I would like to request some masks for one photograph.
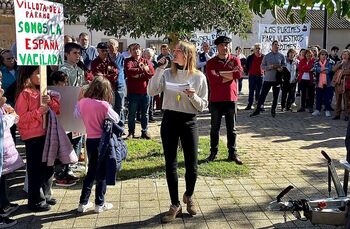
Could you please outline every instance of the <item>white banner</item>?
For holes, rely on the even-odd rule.
[[[47,1],[37,0],[14,0],[16,31],[17,57],[17,63],[20,65],[61,65],[64,61],[64,24],[63,5],[61,4]]]
[[[86,133],[85,127],[81,119],[79,118],[75,118],[73,114],[74,112],[75,106],[77,103],[79,94],[81,89],[80,87],[66,86],[49,86],[48,88],[49,90],[53,90],[59,92],[61,96],[60,105],[60,115],[57,116],[60,123],[64,130],[68,132],[78,132],[84,134]]]
[[[266,54],[271,51],[272,42],[276,39],[280,45],[280,52],[286,55],[287,51],[291,48],[295,49],[298,53],[301,48],[306,48],[308,47],[310,32],[311,24],[310,23],[306,24],[259,24],[259,41],[262,46],[262,54]]]
[[[228,32],[224,32],[216,33],[218,32],[205,33],[201,32],[197,32],[192,34],[190,41],[196,46],[197,52],[201,52],[202,51],[202,47],[201,47],[203,42],[207,42],[209,44],[210,50],[213,52],[211,53],[216,53],[216,46],[214,43],[215,39],[219,36],[226,36],[232,38],[231,34],[229,34]]]

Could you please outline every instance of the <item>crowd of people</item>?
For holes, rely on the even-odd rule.
[[[104,197],[107,189],[105,175],[98,170],[99,145],[103,132],[103,123],[106,118],[123,124],[127,122],[128,130],[125,139],[136,138],[135,129],[138,120],[141,125],[140,139],[151,139],[148,129],[149,122],[154,121],[154,109],[156,103],[162,112],[161,137],[165,160],[165,169],[171,203],[170,210],[162,217],[163,222],[172,222],[182,211],[178,193],[177,152],[180,141],[184,153],[186,190],[182,197],[189,214],[194,215],[198,212],[192,198],[197,177],[198,157],[198,135],[197,114],[208,107],[211,115],[210,148],[206,161],[209,163],[215,160],[218,153],[219,137],[222,115],[226,122],[228,160],[239,165],[243,164],[237,152],[236,140],[237,136],[236,129],[237,104],[238,96],[242,94],[243,76],[248,74],[249,92],[246,110],[254,110],[249,116],[256,116],[265,110],[264,104],[271,87],[273,96],[271,115],[275,118],[279,95],[281,90],[281,111],[294,110],[296,97],[300,94],[301,100],[298,112],[308,111],[317,117],[323,109],[327,117],[331,117],[332,99],[336,95],[336,111],[333,119],[340,119],[344,104],[344,119],[349,121],[350,111],[350,51],[348,47],[341,52],[340,59],[337,54],[340,48],[333,46],[330,53],[316,46],[302,50],[298,53],[293,49],[289,49],[286,56],[279,52],[279,41],[273,41],[270,53],[263,55],[261,51],[261,44],[255,44],[250,55],[246,59],[240,47],[235,47],[235,54],[231,53],[231,38],[219,35],[214,42],[217,52],[213,53],[206,41],[202,45],[202,52],[198,53],[195,46],[187,41],[179,41],[172,52],[167,44],[161,45],[161,52],[158,56],[153,48],[142,49],[138,43],[129,44],[127,52],[118,52],[118,41],[114,39],[98,43],[96,48],[90,45],[88,33],[81,33],[77,41],[66,35],[64,48],[65,62],[60,66],[47,66],[48,84],[58,86],[75,86],[81,89],[74,114],[77,118],[81,118],[86,128],[86,136],[72,132],[63,134],[63,141],[68,141],[71,148],[67,147],[60,157],[66,159],[53,165],[47,155],[47,137],[54,127],[45,126],[44,117],[53,117],[60,114],[60,93],[50,90],[47,95],[40,95],[40,75],[38,66],[16,66],[16,46],[2,50],[0,54],[1,77],[0,104],[2,108],[0,123],[0,169],[2,176],[0,182],[1,197],[0,206],[0,225],[15,225],[15,221],[8,218],[19,206],[9,202],[7,195],[6,175],[23,166],[23,161],[16,149],[16,128],[25,144],[26,150],[26,166],[28,190],[28,207],[31,212],[48,211],[57,202],[52,196],[51,189],[54,177],[57,185],[68,186],[76,184],[78,179],[72,171],[72,164],[84,159],[80,149],[86,140],[88,162],[88,171],[84,180],[77,211],[83,213],[94,206],[89,200],[94,181],[96,181],[95,212],[100,212],[111,209],[113,205],[105,201]],[[173,85],[188,85],[185,89],[179,90]]]

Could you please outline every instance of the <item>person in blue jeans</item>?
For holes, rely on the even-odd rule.
[[[150,97],[147,93],[147,87],[149,79],[154,75],[154,68],[151,62],[142,57],[141,58],[142,53],[139,44],[135,43],[136,44],[132,44],[130,49],[131,57],[125,59],[124,68],[126,77],[128,81],[127,85],[128,97],[128,127],[129,133],[126,139],[134,138],[135,128],[135,123],[136,113],[139,105],[141,108],[141,138],[148,139],[152,137],[147,133],[148,125],[148,109],[150,101]]]
[[[248,56],[246,63],[246,69],[248,73],[249,87],[249,93],[248,104],[245,110],[251,110],[254,100],[254,96],[255,98],[255,102],[257,103],[259,99],[263,81],[263,76],[264,72],[262,68],[261,67],[262,60],[264,56],[261,52],[261,45],[257,42],[254,46],[253,52],[252,54]]]
[[[124,107],[126,90],[125,85],[126,85],[124,71],[124,56],[118,51],[119,45],[118,41],[115,39],[109,39],[107,43],[108,50],[109,54],[109,57],[118,69],[118,78],[117,80],[115,89],[114,94],[115,101],[114,102],[114,109],[120,117],[121,120],[124,124],[125,120]]]

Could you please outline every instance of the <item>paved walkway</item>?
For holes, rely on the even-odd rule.
[[[307,198],[317,198],[327,196],[327,169],[325,161],[321,156],[320,151],[325,150],[334,159],[339,160],[345,156],[344,139],[347,123],[341,120],[334,121],[323,116],[313,117],[308,113],[278,112],[276,118],[272,118],[268,109],[259,116],[250,119],[248,111],[244,111],[247,97],[243,95],[240,101],[240,110],[238,114],[238,146],[244,163],[248,164],[251,171],[249,175],[242,177],[233,177],[229,179],[221,179],[206,177],[199,177],[195,192],[195,200],[199,208],[199,214],[193,217],[185,214],[170,224],[165,225],[160,223],[161,214],[169,208],[169,198],[165,179],[135,179],[118,182],[117,186],[108,188],[106,199],[114,204],[113,210],[97,214],[92,213],[82,214],[76,213],[81,187],[77,186],[68,188],[54,187],[54,196],[58,199],[58,203],[50,212],[34,214],[26,212],[26,203],[22,189],[23,176],[20,180],[12,180],[11,196],[13,200],[22,205],[15,218],[19,221],[17,228],[222,228],[320,228],[309,223],[295,220],[292,215],[288,215],[288,222],[284,223],[282,214],[265,211],[266,206],[284,188],[291,184],[297,187],[289,193],[288,198],[302,197]],[[209,135],[210,119],[209,114],[203,114],[199,119],[201,135]],[[153,136],[159,136],[159,123],[154,123],[150,128]],[[184,180],[180,178],[180,193],[184,192]],[[244,80],[246,94],[248,80]],[[225,129],[221,131],[224,138]],[[338,173],[344,173],[339,168]],[[269,106],[269,100],[265,105]]]

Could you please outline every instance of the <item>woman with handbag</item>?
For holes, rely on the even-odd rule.
[[[346,49],[344,49],[341,56],[343,60],[333,67],[333,70],[335,73],[334,77],[332,82],[334,86],[336,95],[336,113],[333,119],[333,120],[337,120],[340,119],[341,112],[342,108],[342,102],[344,99],[345,109],[345,115],[344,120],[347,121],[349,120],[350,110],[350,50]]]

